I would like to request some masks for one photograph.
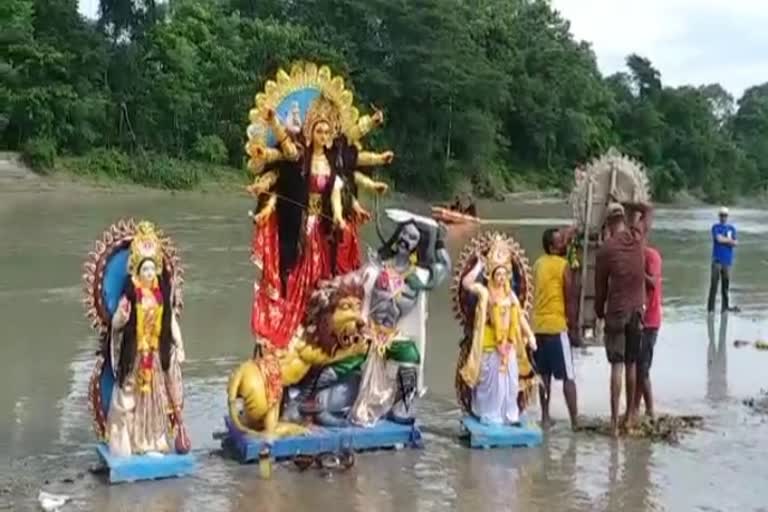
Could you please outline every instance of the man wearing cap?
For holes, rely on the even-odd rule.
[[[626,398],[627,410],[626,419],[628,427],[633,424],[636,411],[636,369],[641,343],[643,314],[645,305],[645,233],[644,224],[649,212],[649,206],[638,204],[631,205],[631,223],[627,222],[624,207],[618,203],[612,203],[607,207],[606,224],[609,235],[596,254],[595,283],[595,300],[594,304],[596,317],[605,321],[604,340],[607,358],[611,366],[610,395],[612,435],[618,436],[619,429],[618,414],[623,374],[626,366]]]
[[[729,212],[727,207],[722,207],[719,212],[719,222],[714,224],[711,229],[713,244],[712,256],[711,277],[708,301],[708,312],[713,314],[715,307],[715,297],[720,280],[722,279],[721,292],[721,312],[733,311],[729,306],[729,299],[728,294],[730,278],[730,269],[732,265],[734,248],[737,244],[736,230],[728,221]]]

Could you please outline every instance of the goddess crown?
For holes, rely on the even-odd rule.
[[[146,259],[153,261],[160,271],[163,264],[163,251],[161,238],[154,225],[151,222],[143,221],[137,224],[135,233],[130,245],[129,272],[132,275],[136,275],[139,270],[139,266],[142,261]]]
[[[331,139],[335,138],[339,135],[341,128],[340,118],[338,108],[328,99],[323,94],[310,104],[311,105],[307,113],[303,131],[305,139],[308,143],[312,140],[312,132],[315,126],[320,122],[324,122],[328,123],[331,133]]]
[[[504,268],[511,272],[513,268],[512,265],[513,254],[507,242],[499,236],[495,236],[491,241],[486,257],[486,267],[488,270],[488,275],[491,276],[498,268]]]

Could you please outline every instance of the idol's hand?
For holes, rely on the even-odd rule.
[[[382,110],[376,109],[374,113],[371,117],[372,122],[375,126],[379,126],[383,124],[384,122],[384,114]]]
[[[338,217],[334,219],[334,223],[335,227],[341,231],[343,231],[347,229],[347,224],[345,220],[342,218]]]
[[[252,196],[257,197],[262,194],[267,192],[267,187],[257,181],[250,185],[244,189]]]
[[[353,208],[359,222],[362,223],[368,222],[372,217],[371,213],[364,208],[356,201],[353,204]]]
[[[254,159],[263,160],[266,158],[267,152],[265,147],[261,145],[254,145],[249,148],[249,153]]]
[[[123,313],[127,316],[129,316],[131,311],[131,304],[124,296],[120,301],[119,306]]]
[[[537,343],[535,337],[529,337],[528,340],[528,345],[533,352],[537,351],[538,348]]]
[[[388,184],[378,181],[373,181],[371,185],[371,187],[376,193],[380,194],[384,194],[388,192],[389,188]]]
[[[252,217],[255,224],[261,224],[265,222],[274,211],[274,206],[271,204],[266,204],[262,209],[262,210]]]
[[[385,151],[385,152],[381,154],[382,163],[385,165],[388,165],[392,163],[394,159],[394,152],[392,151]]]

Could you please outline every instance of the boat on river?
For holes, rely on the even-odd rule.
[[[432,206],[431,209],[432,217],[436,220],[449,225],[468,224],[475,224],[479,223],[479,217],[474,216],[463,213],[447,208],[439,206]]]

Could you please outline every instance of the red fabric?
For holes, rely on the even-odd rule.
[[[279,274],[279,253],[277,219],[274,213],[262,226],[256,226],[253,241],[253,258],[255,263],[262,266],[262,279],[255,287],[251,324],[252,333],[269,341],[274,348],[285,348],[301,322],[308,300],[318,281],[330,278],[329,250],[327,242],[323,237],[321,224],[315,215],[308,218],[302,255],[288,276],[285,295],[281,296],[281,284]]]
[[[646,310],[643,325],[649,328],[660,328],[662,317],[662,259],[660,254],[656,249],[649,247],[645,247],[645,274],[653,277],[654,283],[653,287],[646,283]]]
[[[343,275],[356,270],[360,268],[361,264],[360,257],[360,244],[358,230],[358,225],[354,222],[347,222],[347,228],[343,231],[337,246],[337,253],[336,266],[338,275]]]
[[[281,284],[279,270],[278,218],[273,213],[262,225],[254,227],[252,246],[252,259],[262,270],[261,281],[254,286],[254,296],[252,308],[251,327],[253,335],[267,340],[273,348],[285,348],[303,319],[308,301],[318,282],[331,277],[330,259],[330,245],[318,216],[308,216],[306,223],[306,232],[302,252],[296,265],[289,274],[286,285],[285,295],[281,296]],[[357,222],[349,221],[338,242],[336,260],[337,274],[345,274],[360,268],[360,245]],[[324,183],[311,184],[313,190]]]

